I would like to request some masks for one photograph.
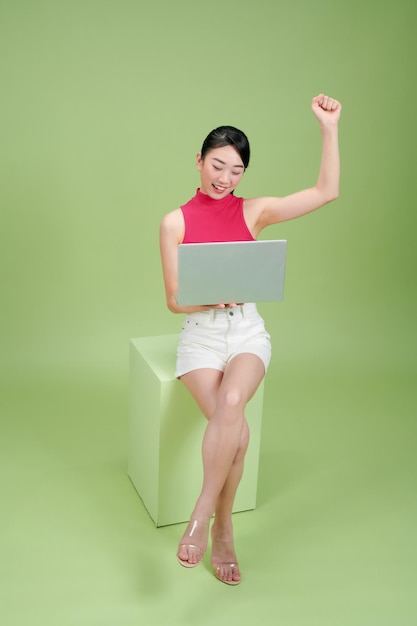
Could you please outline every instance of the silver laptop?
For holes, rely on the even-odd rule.
[[[178,291],[175,298],[180,306],[209,304],[278,301],[283,299],[287,240],[263,240],[256,241],[186,244],[180,244],[178,251]]]

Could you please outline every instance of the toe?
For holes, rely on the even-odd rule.
[[[177,555],[180,560],[187,562],[189,561],[189,557],[188,548],[186,545],[180,545],[178,549],[178,551]]]
[[[234,569],[233,567],[232,576],[232,580],[235,582],[240,582],[241,578],[241,576],[238,568],[237,565]]]
[[[186,566],[193,566],[198,564],[202,560],[204,553],[202,549],[197,546],[184,544],[180,544],[177,554],[178,559]]]
[[[219,564],[215,569],[216,577],[223,582],[230,584],[235,584],[239,583],[241,578],[239,570],[237,564]]]
[[[188,562],[192,564],[196,564],[197,563],[201,560],[202,556],[201,551],[200,549],[194,546],[190,547],[188,547]]]

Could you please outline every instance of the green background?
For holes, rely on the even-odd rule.
[[[303,1],[96,0],[0,0],[1,409],[0,615],[7,626],[32,624],[72,626],[197,623],[240,624],[244,619],[288,626],[411,626],[416,624],[416,368],[415,121],[415,2]],[[249,134],[253,157],[238,193],[242,195],[283,195],[316,182],[320,153],[320,134],[310,108],[311,97],[323,91],[343,101],[340,131],[342,178],[340,199],[310,216],[263,231],[263,237],[289,239],[285,301],[259,306],[273,339],[274,353],[266,384],[258,508],[235,517],[237,546],[245,581],[233,590],[211,578],[208,563],[192,573],[179,568],[174,557],[182,527],[154,528],[126,475],[128,338],[176,332],[182,319],[166,310],[159,257],[158,228],[162,215],[189,199],[200,182],[193,161],[205,135],[218,124],[234,124]]]

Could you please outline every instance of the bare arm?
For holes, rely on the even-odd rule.
[[[164,216],[160,226],[160,246],[163,274],[164,279],[167,305],[170,311],[174,313],[191,313],[216,308],[224,308],[231,305],[219,304],[195,306],[178,306],[175,296],[178,289],[178,246],[182,241],[184,233],[184,223],[182,213],[180,208]]]
[[[248,225],[252,226],[252,231],[256,237],[262,229],[269,225],[297,218],[306,214],[320,207],[337,198],[339,193],[340,165],[338,138],[338,122],[341,111],[341,105],[338,101],[323,95],[313,98],[312,105],[312,110],[319,122],[322,136],[322,155],[318,178],[315,186],[284,197],[270,197],[256,198],[245,201],[245,212]]]

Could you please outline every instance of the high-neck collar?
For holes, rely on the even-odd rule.
[[[213,208],[222,209],[228,206],[235,196],[231,193],[224,197],[220,199],[216,199],[211,197],[207,194],[201,192],[200,188],[197,188],[196,193],[194,199],[199,205],[205,208]]]

